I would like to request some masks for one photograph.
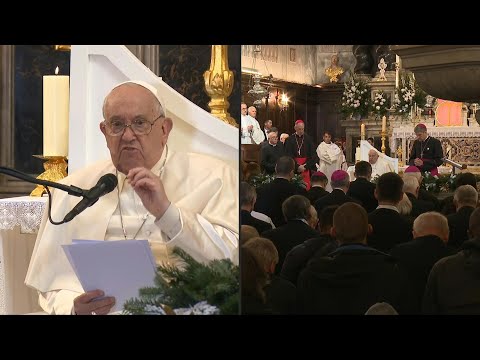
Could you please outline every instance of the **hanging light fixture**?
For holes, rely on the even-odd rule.
[[[253,106],[261,106],[263,103],[263,99],[269,95],[268,89],[261,85],[260,81],[262,78],[262,73],[255,68],[256,62],[257,57],[259,57],[265,62],[265,67],[268,71],[267,65],[265,59],[263,58],[261,45],[254,45],[252,67],[250,68],[242,67],[242,72],[248,74],[252,75],[253,84],[252,89],[248,90],[248,94],[254,98]],[[269,75],[271,79],[273,75]]]

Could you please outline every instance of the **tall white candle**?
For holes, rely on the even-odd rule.
[[[400,59],[398,55],[396,55],[396,85],[395,83],[396,88],[399,88],[399,81],[400,65]]]
[[[365,124],[362,123],[361,126],[361,140],[365,140]]]
[[[386,116],[383,116],[382,121],[382,131],[383,133],[386,132]]]
[[[43,156],[68,156],[69,116],[69,76],[58,76],[58,67],[56,67],[55,75],[43,76],[43,83]]]

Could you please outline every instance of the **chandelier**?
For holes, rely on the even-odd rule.
[[[266,70],[268,71],[267,65],[265,60],[262,54],[262,50],[261,45],[254,45],[252,67],[250,68],[242,68],[243,73],[251,74],[253,82],[253,86],[248,92],[254,99],[253,105],[258,106],[263,104],[263,99],[268,97],[269,93],[268,89],[261,85],[260,81],[262,77],[262,73],[255,68],[257,57],[259,57],[264,61]],[[269,78],[274,78],[270,73]]]

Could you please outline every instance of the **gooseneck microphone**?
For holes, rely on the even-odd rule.
[[[100,197],[114,190],[118,183],[117,177],[113,174],[109,173],[110,174],[103,175],[98,181],[96,185],[87,191],[83,195],[83,199],[64,217],[63,223],[67,223],[87,208],[95,204]]]

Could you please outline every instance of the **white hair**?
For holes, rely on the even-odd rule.
[[[463,185],[459,187],[455,190],[454,197],[454,201],[458,204],[456,205],[464,206],[468,206],[477,207],[478,197],[478,193],[476,189],[471,185]]]

